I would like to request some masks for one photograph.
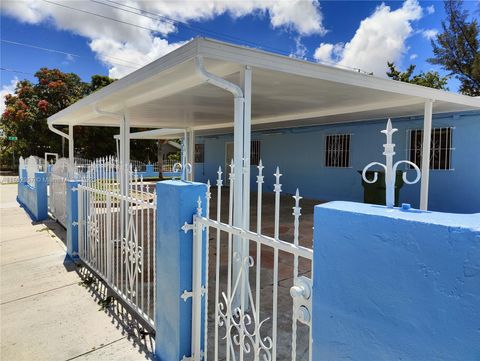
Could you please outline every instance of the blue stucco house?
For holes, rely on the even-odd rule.
[[[342,200],[363,202],[364,193],[360,171],[371,161],[383,161],[382,146],[385,140],[380,131],[385,128],[386,118],[360,122],[347,122],[339,124],[302,127],[292,127],[252,132],[251,165],[252,191],[257,171],[255,166],[261,158],[264,168],[266,189],[273,190],[275,168],[277,164],[284,172],[282,183],[285,192],[293,194],[298,186],[305,197],[326,201]],[[439,114],[433,115],[429,193],[429,210],[459,213],[480,213],[480,111]],[[228,165],[232,156],[233,133],[200,136],[196,137],[196,147],[195,180],[203,182],[216,180],[218,167]],[[399,130],[394,135],[396,158],[409,160],[420,166],[423,120],[422,116],[392,118],[393,126]],[[420,196],[420,184],[402,186],[400,190],[398,203],[410,203],[414,208],[419,208]],[[409,172],[414,171],[404,167]]]

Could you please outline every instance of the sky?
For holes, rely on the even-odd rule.
[[[197,36],[203,36],[348,69],[359,69],[384,78],[388,61],[393,61],[402,69],[415,63],[417,71],[436,70],[443,74],[443,70],[428,63],[427,59],[432,56],[430,41],[441,28],[441,22],[445,17],[443,2],[410,0],[398,1],[246,0],[159,0],[155,1],[117,0],[2,0],[0,22],[1,77],[0,88],[1,96],[13,92],[17,81],[21,79],[35,80],[33,74],[41,67],[58,68],[65,72],[74,72],[87,82],[93,74],[109,75],[114,78],[120,78],[175,49]],[[464,7],[474,16],[479,16],[480,1],[465,1]],[[449,81],[450,91],[458,91],[458,82],[454,79]]]

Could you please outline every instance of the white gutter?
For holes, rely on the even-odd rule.
[[[249,122],[247,131],[245,121],[245,98],[244,93],[241,87],[207,71],[204,66],[203,57],[199,55],[195,59],[195,68],[198,75],[203,78],[206,82],[232,93],[234,97],[234,160],[233,168],[234,180],[233,185],[234,189],[233,204],[233,225],[239,227],[246,227],[246,219],[244,216],[244,209],[249,198],[249,180],[244,179],[243,171],[244,167],[243,161],[245,154],[245,147],[251,144],[245,145],[245,140],[249,140],[249,135],[251,130]],[[240,255],[240,261],[235,261],[233,265],[233,279],[237,279],[244,265],[242,260],[249,254],[248,246],[244,245],[242,241],[238,237],[234,237],[233,244],[233,251]],[[200,353],[200,333],[195,334],[195,327],[192,337],[192,350],[194,357],[199,357]],[[235,307],[245,303],[249,298],[242,299],[237,295],[233,301]],[[248,278],[244,278],[242,287],[248,287]],[[194,299],[193,302],[197,302],[200,309],[201,301]],[[248,182],[245,188],[244,187],[244,182]],[[248,269],[243,271],[248,274]],[[225,169],[225,175],[229,171]],[[248,132],[247,139],[245,134]]]
[[[243,98],[243,92],[241,88],[235,84],[228,81],[209,72],[205,69],[203,60],[203,56],[197,56],[195,59],[195,66],[197,74],[201,77],[207,82],[213,85],[228,91],[234,95],[234,98]]]
[[[178,143],[173,141],[167,141],[167,143],[173,147],[178,149],[181,150],[181,144]]]
[[[53,132],[65,138],[70,141],[70,135],[59,130],[54,127],[52,123],[53,123],[53,120],[47,120],[48,128]]]
[[[74,153],[73,138],[73,126],[71,125],[68,126],[69,130],[69,134],[63,132],[57,129],[53,126],[53,121],[49,119],[47,122],[49,130],[50,130],[55,133],[68,140],[69,150],[69,165],[70,163],[69,171],[69,175],[73,180],[74,170],[74,156],[73,151]]]

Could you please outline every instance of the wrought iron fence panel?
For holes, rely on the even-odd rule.
[[[278,167],[275,173],[273,227],[272,234],[267,235],[262,226],[264,168],[260,160],[258,167],[256,212],[251,212],[256,224],[256,231],[250,230],[248,226],[233,226],[233,162],[229,178],[228,203],[228,215],[222,215],[222,194],[223,184],[221,167],[218,172],[215,206],[211,209],[216,213],[213,218],[210,214],[210,201],[212,196],[209,184],[206,196],[207,204],[203,206],[199,200],[193,226],[194,236],[192,346],[193,359],[232,360],[312,360],[311,343],[312,281],[310,277],[313,265],[313,249],[299,244],[299,229],[301,212],[299,191],[293,197],[293,230],[288,241],[280,239],[280,225],[281,175]],[[233,244],[236,240],[249,245],[250,253],[242,255],[234,251]],[[207,276],[203,287],[200,263],[196,258],[206,257]],[[204,350],[201,350],[201,313],[207,315],[204,326]],[[202,229],[206,230],[206,254],[201,253]],[[235,273],[234,263],[240,264],[239,272]],[[205,309],[200,309],[203,292]],[[206,211],[202,217],[202,206]]]
[[[66,228],[66,183],[68,178],[71,173],[71,168],[69,160],[66,158],[60,158],[51,166],[51,170],[48,174],[49,180],[49,193],[48,204],[49,210],[53,217]]]
[[[123,193],[120,187],[120,165],[116,158],[110,157],[94,161],[91,165],[87,176],[78,187],[79,197],[79,257],[91,268],[139,315],[154,327],[155,295],[155,250],[156,228],[156,199],[155,188],[150,186],[129,167],[129,182],[127,191]]]

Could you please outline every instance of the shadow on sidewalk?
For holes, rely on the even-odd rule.
[[[139,318],[124,301],[91,270],[79,260],[73,261],[67,256],[64,263],[72,264],[82,281],[78,285],[85,287],[91,296],[97,303],[99,308],[99,312],[103,312],[111,318],[111,322],[133,345],[146,360],[154,360],[154,340],[155,332],[152,326],[146,325],[144,321]]]
[[[112,323],[133,345],[146,360],[154,360],[154,340],[155,332],[152,326],[147,324],[137,316],[133,310],[108,286],[87,266],[79,260],[72,260],[69,256],[65,255],[63,264],[67,272],[76,272],[81,280],[79,286],[84,286],[93,299],[98,305],[98,310],[108,315]],[[42,224],[46,226],[38,231],[47,231],[53,238],[56,237],[62,241],[66,247],[66,231],[64,227],[54,220],[50,219],[38,222],[32,222],[32,224]]]

